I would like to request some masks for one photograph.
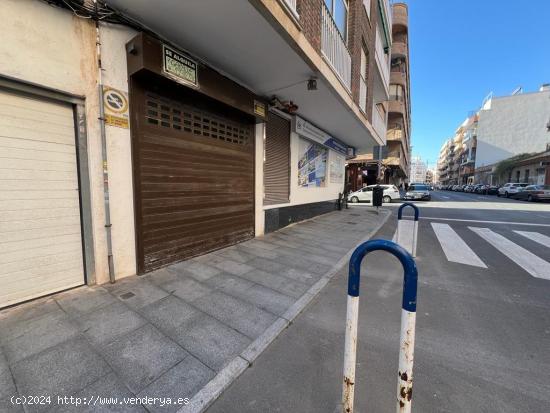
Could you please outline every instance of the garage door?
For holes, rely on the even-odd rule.
[[[0,307],[83,284],[84,280],[74,122],[72,107],[10,93],[0,90]]]
[[[133,118],[136,122],[133,138],[137,245],[138,249],[138,269],[140,273],[243,241],[254,236],[254,125],[249,118],[235,110],[183,87],[152,87],[149,81],[146,88],[134,83],[132,90]]]

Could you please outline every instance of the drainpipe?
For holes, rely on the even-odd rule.
[[[101,50],[100,27],[98,18],[96,17],[95,24],[96,28],[96,48],[98,67],[98,86],[99,108],[99,118],[102,149],[103,181],[104,197],[105,219],[105,227],[107,248],[108,260],[109,278],[111,283],[115,283],[115,276],[112,243],[112,237],[110,211],[109,180],[108,171],[107,149],[105,121],[105,113],[103,95],[103,79],[102,72],[103,72],[101,56]],[[98,9],[97,0],[93,0],[96,12],[96,16]]]

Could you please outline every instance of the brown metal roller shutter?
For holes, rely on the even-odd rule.
[[[265,160],[264,165],[264,204],[269,205],[285,203],[289,203],[290,165],[290,122],[282,117],[270,112],[268,116],[268,120],[266,127]]]
[[[254,237],[254,125],[251,119],[237,111],[185,88],[169,85],[162,87],[148,79],[146,90],[139,81],[132,80],[133,121],[133,153],[135,188],[136,230],[139,274],[156,268],[246,240]]]

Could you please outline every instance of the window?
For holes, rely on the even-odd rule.
[[[368,61],[367,54],[363,48],[361,49],[360,70],[360,88],[359,92],[360,94],[359,99],[359,103],[360,109],[366,113],[367,99],[367,73]]]
[[[348,7],[348,0],[325,0],[326,6],[333,17],[334,21],[344,40],[347,44],[347,29]]]

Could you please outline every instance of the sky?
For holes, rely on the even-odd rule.
[[[479,108],[485,96],[492,92],[497,96],[509,95],[520,85],[525,92],[537,91],[542,83],[550,83],[550,0],[514,1],[510,0],[405,0],[409,7],[409,28],[413,155],[420,155],[431,167],[435,166],[441,146],[467,117],[468,113]]]

